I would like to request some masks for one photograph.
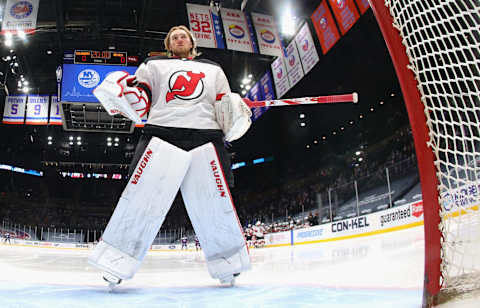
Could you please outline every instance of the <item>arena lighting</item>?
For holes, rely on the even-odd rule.
[[[26,34],[25,32],[20,30],[21,31],[17,31],[17,33],[18,37],[22,39],[23,40],[27,39],[26,38]]]
[[[251,75],[250,73],[248,76],[248,79],[252,79],[253,77],[252,73]]]
[[[346,129],[342,126],[341,128],[340,126],[340,130],[344,131],[342,130]]]
[[[380,103],[378,104],[383,105],[384,103],[384,101],[380,101]]]
[[[120,145],[117,143],[115,143],[114,146],[117,147]]]
[[[107,146],[111,147],[113,145],[111,144],[113,143],[109,142],[108,141]]]
[[[74,139],[73,136],[69,136],[69,140],[73,140]]]
[[[112,139],[113,138],[109,137],[108,136],[107,141],[111,141]]]
[[[119,140],[118,136],[117,138],[116,136],[114,139],[115,142],[118,142]]]
[[[52,136],[48,136],[47,138],[48,140],[52,140],[53,139]]]
[[[318,143],[318,140],[315,140],[313,141],[315,145],[316,144]]]
[[[79,135],[76,139],[77,140],[81,140],[82,139]]]
[[[251,86],[250,85],[246,85],[245,89],[248,90],[252,89],[251,88]]]
[[[48,141],[48,145],[52,145],[52,141]]]
[[[28,85],[29,83],[29,82],[25,80],[26,81],[23,81],[24,86],[25,85]]]
[[[287,3],[282,11],[283,13],[280,19],[282,21],[281,24],[281,31],[285,36],[289,36],[289,37],[295,34],[295,18],[293,15],[290,3]]]
[[[361,155],[361,151],[356,151],[355,154],[357,156]]]
[[[79,142],[78,140],[77,145],[81,145],[82,144],[80,140]]]
[[[363,119],[364,116],[362,114],[358,117],[361,119]]]
[[[396,94],[392,92],[390,95],[392,97],[396,96],[394,95]]]
[[[301,119],[305,118],[305,114],[301,113],[299,115],[300,120]]]
[[[246,90],[242,90],[241,94],[242,92],[242,95],[245,95],[247,91]]]
[[[310,147],[310,145],[307,144],[306,147],[308,150]]]
[[[306,123],[304,122],[300,122],[300,126],[303,127],[307,126],[306,125]]]
[[[47,55],[52,55],[53,53],[54,52],[50,49],[47,49],[46,52]]]
[[[250,80],[246,78],[245,77],[242,81],[243,84],[248,84]]]
[[[259,159],[254,159],[253,162],[253,164],[257,164],[265,162],[265,159],[263,158],[257,158]]]
[[[236,163],[232,164],[232,165],[231,169],[235,169],[246,166],[246,163],[244,162],[240,162]]]
[[[370,107],[370,111],[373,112],[374,110],[373,106],[371,109]]]
[[[362,156],[361,158],[360,156],[358,159],[359,162],[362,162],[363,160]]]

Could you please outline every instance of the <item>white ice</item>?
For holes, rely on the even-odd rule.
[[[149,252],[141,269],[132,280],[125,281],[110,293],[101,277],[100,271],[87,264],[88,251],[0,245],[0,308],[21,307],[65,307],[69,308],[80,307],[199,307],[327,307],[331,308],[350,307],[360,308],[391,307],[421,307],[423,287],[424,249],[423,227],[353,239],[315,244],[250,250],[253,266],[253,270],[240,274],[234,287],[222,286],[208,275],[202,252],[189,251]]]

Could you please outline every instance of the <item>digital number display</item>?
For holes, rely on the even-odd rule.
[[[127,52],[113,51],[107,51],[75,50],[74,57],[74,64],[98,64],[119,65],[127,65]]]

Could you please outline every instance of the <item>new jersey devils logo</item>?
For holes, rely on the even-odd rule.
[[[166,95],[166,103],[176,98],[183,100],[190,100],[195,99],[201,96],[203,92],[204,88],[203,78],[206,76],[203,72],[197,73],[190,71],[177,71],[170,76],[169,81],[169,91]]]

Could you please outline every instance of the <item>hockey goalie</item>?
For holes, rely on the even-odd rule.
[[[124,72],[116,72],[109,75],[93,92],[110,114],[121,114],[138,123],[143,115],[148,114],[147,122],[143,130],[129,172],[129,181],[99,242],[88,257],[89,263],[103,270],[105,279],[111,287],[134,276],[161,226],[176,195],[180,189],[189,216],[205,256],[208,270],[211,276],[223,283],[233,285],[236,275],[251,268],[248,251],[241,226],[236,214],[230,189],[234,184],[229,155],[224,146],[225,141],[233,141],[243,136],[251,125],[251,112],[239,95],[232,93],[223,70],[214,62],[198,59],[194,38],[186,26],[177,26],[170,30],[165,40],[165,46],[169,56],[148,58],[139,67],[135,74],[131,76]]]

